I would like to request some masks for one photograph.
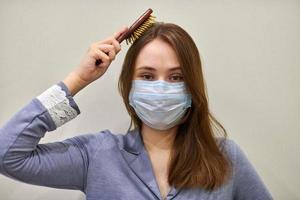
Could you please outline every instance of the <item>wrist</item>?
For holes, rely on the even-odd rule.
[[[83,80],[74,72],[72,72],[62,81],[66,86],[70,92],[72,96],[73,96],[78,93],[78,92],[89,84],[88,82]]]

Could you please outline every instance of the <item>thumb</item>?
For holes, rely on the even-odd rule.
[[[114,38],[116,39],[121,35],[127,32],[129,28],[127,26],[123,26],[123,27],[119,29],[115,34],[114,32]]]

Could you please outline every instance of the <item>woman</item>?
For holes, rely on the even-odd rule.
[[[52,131],[77,116],[80,112],[73,98],[76,93],[103,75],[121,48],[115,38],[128,29],[122,29],[112,37],[91,45],[80,66],[68,75],[64,80],[50,88],[34,99],[20,111],[0,130],[0,172],[7,176],[27,183],[51,187],[80,190],[85,193],[88,200],[101,199],[105,200],[118,199],[130,200],[135,199],[196,199],[218,199],[222,200],[237,199],[273,199],[253,167],[236,143],[226,138],[226,131],[209,112],[207,98],[198,50],[191,37],[178,25],[166,23],[157,23],[151,28],[129,48],[123,66],[119,81],[119,89],[134,126],[125,134],[114,134],[107,130],[97,133],[78,136],[59,142],[43,144],[37,144],[47,131]],[[99,59],[103,60],[99,66],[95,66],[95,61]],[[216,137],[216,133],[223,133],[222,137]]]

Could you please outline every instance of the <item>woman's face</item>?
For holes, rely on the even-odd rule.
[[[183,77],[180,65],[176,54],[172,47],[167,43],[160,39],[155,39],[143,47],[138,56],[136,61],[133,79],[136,80],[144,80],[148,81],[163,80],[169,82],[183,82]]]

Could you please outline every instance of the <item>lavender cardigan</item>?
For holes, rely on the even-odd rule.
[[[52,131],[77,116],[81,112],[64,84],[60,82],[47,90],[33,100],[10,119],[0,130],[0,173],[13,179],[32,184],[56,188],[79,190],[85,194],[87,200],[162,200],[160,192],[154,175],[149,157],[144,147],[138,130],[133,130],[125,134],[115,134],[107,130],[92,134],[87,134],[52,143],[39,144],[40,139],[48,132]],[[202,200],[206,199],[219,200],[266,200],[273,199],[255,170],[242,151],[236,143],[227,139],[225,145],[225,151],[233,163],[233,172],[229,181],[219,188],[213,191],[206,191],[200,188],[196,189],[184,189],[180,190],[172,187],[165,200]]]

